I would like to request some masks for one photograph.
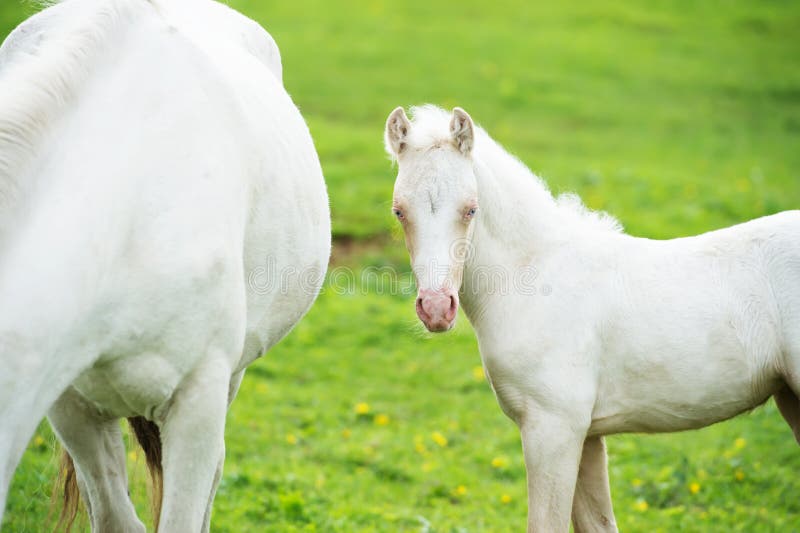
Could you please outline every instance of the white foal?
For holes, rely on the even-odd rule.
[[[400,166],[394,192],[394,213],[402,224],[419,289],[416,312],[431,332],[451,328],[460,301],[477,334],[484,367],[502,409],[520,428],[528,477],[529,506],[528,531],[568,532],[570,514],[576,531],[615,531],[602,435],[624,432],[666,432],[698,428],[735,416],[773,397],[800,441],[800,211],[786,212],[695,237],[658,241],[624,235],[613,218],[586,210],[574,196],[554,198],[536,176],[499,146],[458,107],[451,114],[430,106],[415,109],[413,123],[399,107],[388,118],[385,135],[387,150]]]
[[[272,38],[256,23],[211,0],[70,0],[47,9],[16,28],[0,50],[0,503],[1,513],[13,471],[38,423],[46,413],[73,461],[94,531],[144,532],[129,500],[118,418],[134,417],[156,437],[150,451],[162,452],[163,488],[159,532],[209,531],[210,509],[223,464],[225,415],[247,365],[281,339],[310,307],[322,283],[330,249],[330,222],[327,196],[319,162],[307,126],[282,85],[280,55]],[[287,270],[295,275],[275,280]]]

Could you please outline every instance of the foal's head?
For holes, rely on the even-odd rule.
[[[454,108],[448,127],[446,119],[437,131],[436,124],[411,123],[402,108],[398,107],[388,117],[385,134],[386,150],[397,160],[399,170],[394,189],[393,214],[403,226],[406,244],[419,291],[416,306],[417,314],[429,331],[437,332],[449,330],[454,324],[459,303],[458,294],[462,280],[465,259],[470,250],[471,224],[477,212],[477,184],[472,165],[471,152],[474,140],[474,125],[468,114],[460,108]]]

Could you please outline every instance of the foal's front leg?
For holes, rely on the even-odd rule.
[[[572,510],[572,519],[575,533],[613,533],[618,531],[615,523],[610,492],[607,467],[607,455],[604,441],[602,437],[588,437],[584,442]]]
[[[204,526],[207,508],[213,498],[217,470],[221,471],[221,459],[224,453],[224,431],[230,376],[230,369],[222,357],[205,360],[181,385],[174,395],[161,429],[163,447],[164,493],[158,533],[200,532]]]
[[[584,425],[559,414],[537,411],[521,421],[520,426],[528,483],[528,533],[565,533],[569,531],[569,522],[583,444],[586,435]]]

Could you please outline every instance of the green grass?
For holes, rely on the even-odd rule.
[[[329,184],[336,236],[370,244],[347,260],[355,267],[391,265],[406,267],[402,243],[387,238],[393,228],[388,212],[394,175],[382,150],[382,124],[392,107],[427,102],[465,107],[490,133],[546,178],[554,190],[577,190],[590,206],[617,214],[630,233],[659,238],[693,234],[800,205],[800,3],[774,0],[762,2],[683,1],[555,3],[462,1],[456,5],[425,1],[313,2],[232,2],[266,26],[282,48],[286,84],[311,126]],[[523,531],[525,509],[524,472],[516,429],[499,411],[488,385],[473,374],[480,362],[473,334],[464,319],[451,335],[431,337],[420,332],[410,298],[374,294],[340,295],[329,289],[291,336],[250,369],[228,419],[226,471],[215,507],[213,531],[492,531]],[[611,480],[617,518],[623,531],[800,531],[800,451],[772,402],[750,414],[700,431],[660,436],[617,436],[609,439]],[[53,472],[52,435],[44,423],[19,467],[11,492],[3,532],[43,531]],[[133,496],[142,517],[147,514],[142,458],[131,456]],[[7,1],[0,6],[0,36],[25,16],[26,9]],[[368,414],[355,413],[357,403],[369,404]],[[436,433],[446,438],[446,445],[436,444]]]

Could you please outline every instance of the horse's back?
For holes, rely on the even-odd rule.
[[[0,47],[0,68],[14,61],[24,60],[26,56],[35,56],[40,49],[41,45],[51,38],[69,31],[69,27],[90,10],[90,6],[85,3],[73,2],[69,3],[57,3],[43,10],[36,13],[21,23],[5,38]]]
[[[258,23],[223,4],[212,0],[202,0],[198,2],[180,0],[165,4],[162,13],[168,21],[194,37],[199,41],[208,42],[216,41],[224,44],[236,46],[252,55],[276,77],[278,81],[282,81],[282,69],[280,52],[272,36]]]

